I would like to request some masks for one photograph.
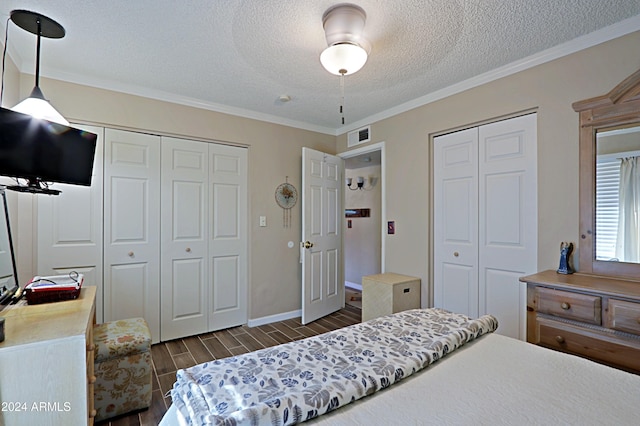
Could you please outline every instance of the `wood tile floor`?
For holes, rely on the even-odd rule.
[[[172,387],[175,380],[177,370],[215,359],[236,355],[320,334],[361,322],[361,309],[348,305],[343,309],[306,325],[301,325],[300,318],[292,319],[252,328],[243,326],[161,343],[152,346],[152,357],[154,366],[153,379],[152,403],[150,408],[139,412],[97,423],[99,426],[157,425],[171,403],[170,397],[164,397]]]

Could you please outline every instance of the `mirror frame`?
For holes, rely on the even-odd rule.
[[[606,95],[579,101],[572,104],[574,110],[579,113],[580,128],[579,133],[579,169],[579,198],[580,212],[579,271],[583,273],[618,277],[636,278],[640,277],[640,264],[619,262],[601,261],[595,260],[594,230],[595,226],[595,175],[596,135],[597,131],[611,129],[623,125],[640,124],[640,69],[619,84]]]

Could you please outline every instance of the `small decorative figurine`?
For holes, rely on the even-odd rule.
[[[564,274],[571,274],[575,272],[571,265],[570,261],[570,257],[573,250],[573,243],[565,242],[561,242],[560,247],[560,263],[558,268],[557,273]]]

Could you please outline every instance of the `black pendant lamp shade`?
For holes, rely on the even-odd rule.
[[[58,23],[52,19],[35,12],[24,10],[13,10],[10,15],[10,20],[19,27],[37,36],[35,82],[35,86],[29,97],[18,104],[11,110],[24,113],[40,118],[66,125],[70,124],[61,114],[57,112],[45,98],[39,86],[40,54],[41,37],[52,38],[56,39],[65,37],[65,29]]]

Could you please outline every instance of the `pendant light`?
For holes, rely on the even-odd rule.
[[[19,27],[37,36],[35,80],[35,85],[29,97],[24,100],[11,109],[14,111],[27,114],[37,118],[43,119],[65,125],[69,125],[69,123],[45,98],[39,86],[40,51],[41,37],[54,38],[61,38],[65,36],[65,30],[60,24],[49,18],[38,13],[24,10],[13,10],[10,15],[10,19]]]

